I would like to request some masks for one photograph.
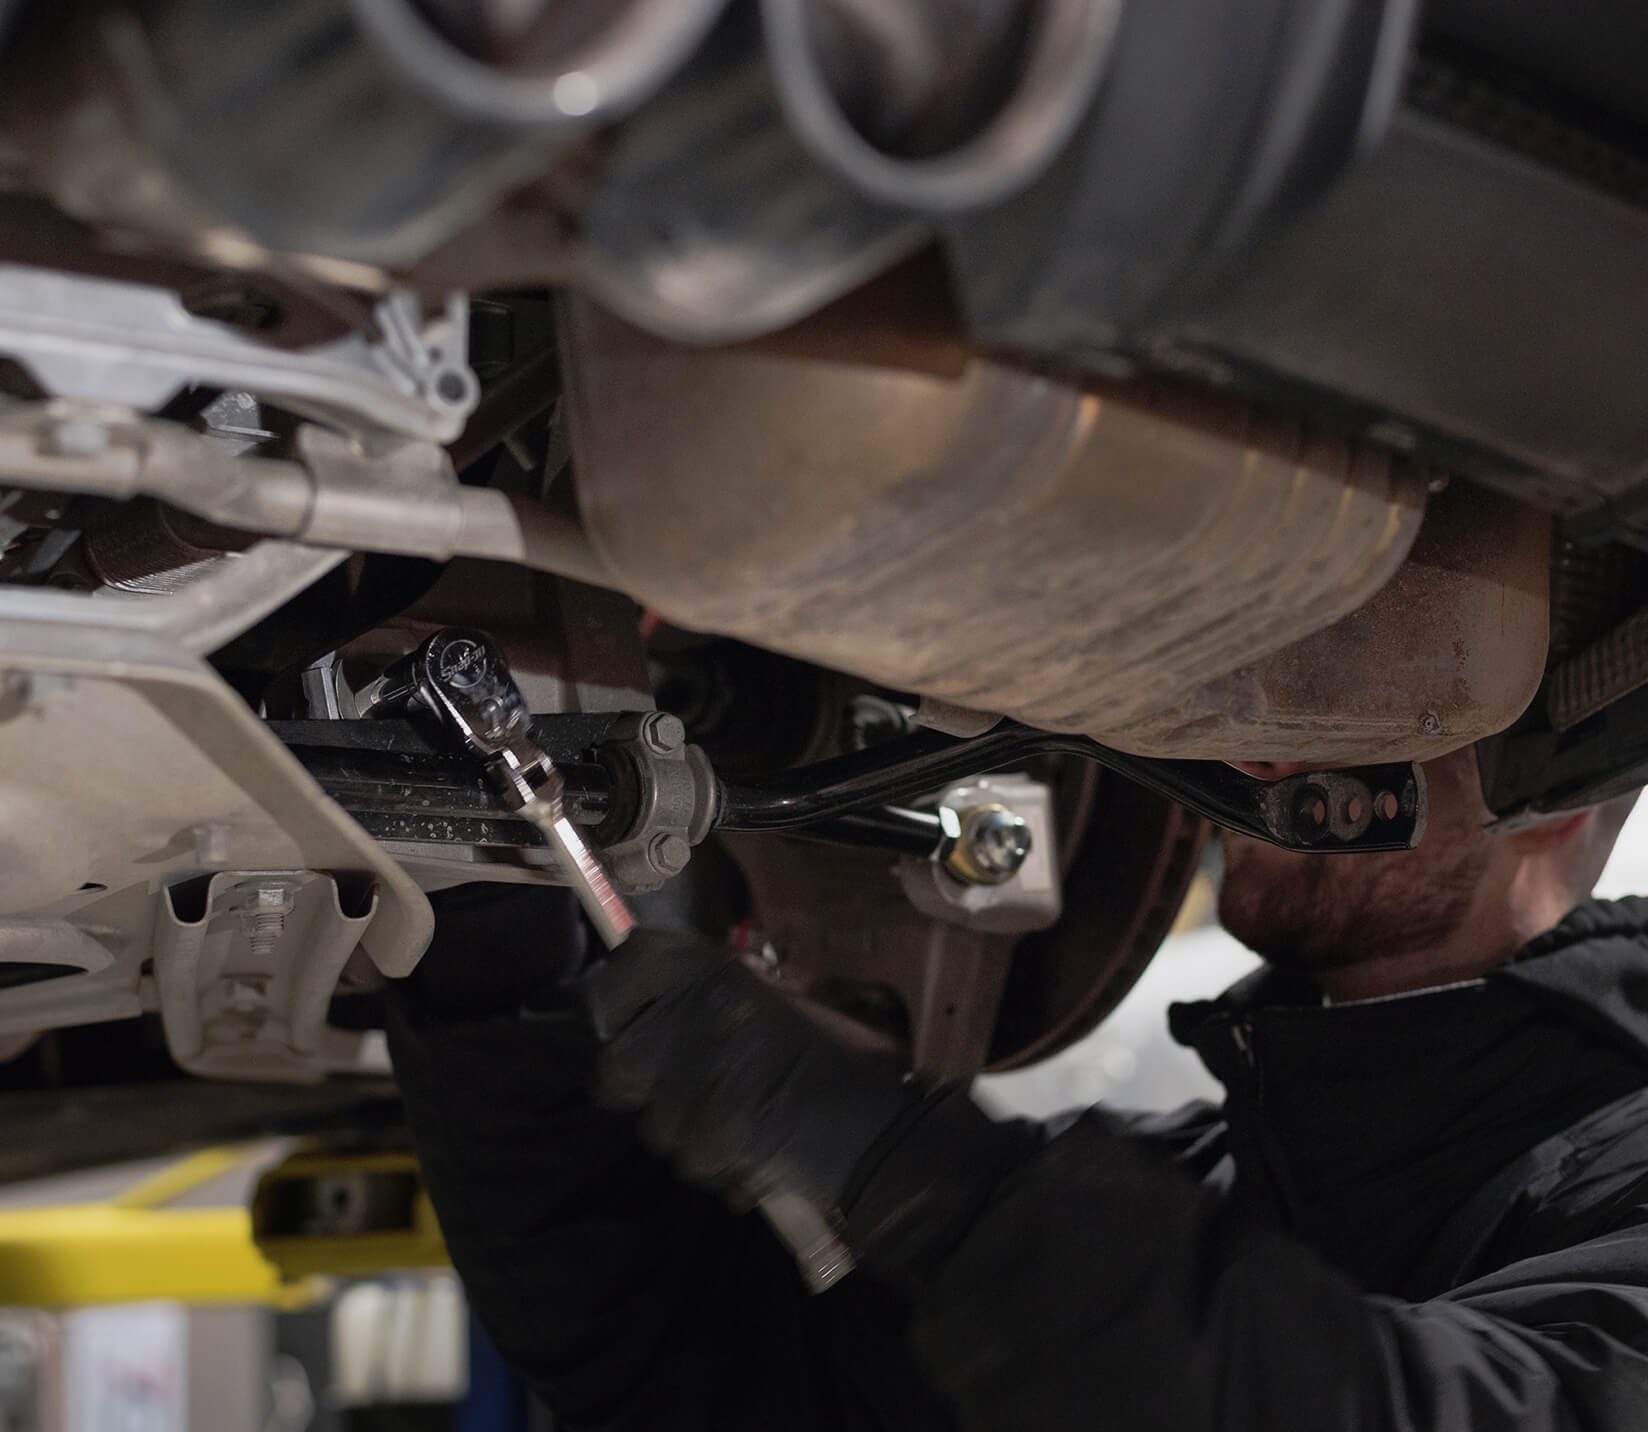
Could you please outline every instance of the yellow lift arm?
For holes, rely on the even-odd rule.
[[[250,1207],[170,1207],[164,1206],[242,1165],[258,1151],[241,1147],[211,1149],[189,1156],[103,1202],[0,1209],[0,1305],[57,1308],[163,1299],[202,1304],[260,1304],[286,1309],[304,1306],[325,1294],[328,1278],[445,1265],[449,1261],[412,1154],[332,1154],[312,1149],[295,1152],[261,1176]]]

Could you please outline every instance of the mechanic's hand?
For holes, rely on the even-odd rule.
[[[574,894],[567,888],[479,883],[439,892],[430,898],[437,916],[433,940],[409,978],[391,983],[391,993],[413,1017],[449,1022],[519,1014],[523,1009],[550,1010],[565,1007],[574,1018],[581,1017],[572,985],[588,960],[589,938]]]
[[[722,1192],[741,1206],[775,1191],[798,1194],[820,1209],[838,1208],[856,1167],[883,1131],[920,1102],[920,1094],[886,1058],[847,1049],[785,997],[723,951],[679,936],[640,931],[585,978],[586,995],[598,1035],[608,1043],[600,1059],[599,1098],[610,1107],[640,1112],[641,1137],[688,1179]]]

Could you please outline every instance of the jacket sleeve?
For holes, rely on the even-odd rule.
[[[425,1176],[450,1252],[477,1316],[507,1360],[521,1370],[570,1432],[672,1429],[723,1432],[845,1432],[862,1427],[948,1428],[952,1423],[908,1354],[908,1307],[872,1282],[851,1279],[823,1298],[808,1297],[792,1260],[758,1217],[733,1215],[717,1198],[685,1188],[639,1144],[629,1120],[601,1112],[589,1098],[595,1052],[581,1015],[572,1011],[444,1017],[403,989],[390,1002],[391,1049]]]
[[[934,1166],[968,1141],[960,1133],[917,1129],[884,1159],[857,1193],[849,1219],[870,1260],[915,1297],[917,1353],[968,1430],[1107,1428],[1114,1432],[1257,1432],[1331,1428],[1338,1432],[1568,1432],[1623,1432],[1643,1426],[1648,1400],[1648,1228],[1632,1228],[1514,1266],[1437,1300],[1416,1304],[1366,1294],[1310,1250],[1286,1237],[1238,1226],[1222,1204],[1139,1141],[1122,1137],[1101,1117],[1084,1118],[970,1200],[954,1192],[964,1166],[951,1156],[951,1188],[937,1204],[919,1193]],[[967,1120],[967,1110],[950,1109],[934,1122]],[[920,1237],[907,1238],[906,1219],[922,1224]]]

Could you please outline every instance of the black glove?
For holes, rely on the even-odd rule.
[[[598,1036],[608,1042],[600,1057],[598,1097],[615,1108],[641,1112],[641,1136],[690,1180],[714,1188],[740,1208],[776,1193],[797,1195],[830,1220],[857,1259],[914,1297],[966,1233],[1002,1179],[1040,1147],[1042,1131],[1021,1123],[995,1123],[973,1104],[964,1087],[925,1092],[884,1057],[848,1048],[790,1001],[725,953],[672,936],[641,932],[585,978],[584,986]]]
[[[921,1104],[921,1092],[886,1058],[847,1048],[788,999],[723,951],[677,937],[640,931],[584,980],[597,1034],[607,1042],[600,1061],[599,1098],[611,1107],[639,1112],[641,1137],[690,1181],[715,1189],[740,1204],[778,1192],[799,1195],[821,1211],[838,1210],[856,1169],[877,1138]]]
[[[572,891],[557,887],[477,883],[440,892],[430,897],[437,917],[431,945],[410,977],[390,984],[390,995],[414,1019],[450,1022],[520,1014],[521,1010],[566,1011],[582,1019],[575,983],[589,956],[589,935]]]

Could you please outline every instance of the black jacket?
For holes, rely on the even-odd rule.
[[[1638,1432],[1648,1418],[1648,900],[1585,904],[1484,982],[1390,1001],[1324,1009],[1309,989],[1267,971],[1208,1004],[1176,1007],[1172,1023],[1227,1086],[1227,1104],[1132,1122],[1094,1110],[1048,1132],[1003,1126],[983,1134],[990,1156],[973,1157],[978,1128],[894,1147],[858,1194],[850,1218],[874,1266],[813,1299],[763,1224],[678,1185],[637,1146],[626,1123],[591,1108],[585,1093],[591,1050],[573,1015],[450,1018],[436,982],[400,991],[390,1037],[423,1165],[456,1264],[486,1327],[573,1429],[829,1430],[1102,1428],[1126,1432],[1437,1432],[1472,1429]],[[542,930],[486,931],[448,920],[428,964],[475,959]]]

